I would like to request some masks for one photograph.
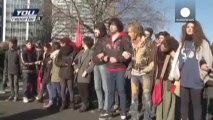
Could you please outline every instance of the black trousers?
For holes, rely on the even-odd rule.
[[[202,107],[201,103],[202,97],[202,89],[196,89],[186,88],[182,86],[181,87],[180,91],[181,99],[181,116],[182,120],[188,120],[189,116],[189,109],[190,101],[191,101],[193,109],[193,114],[194,120],[202,120]]]
[[[68,90],[70,98],[70,102],[73,103],[74,101],[73,86],[73,80],[71,80],[61,79],[60,82],[61,88],[61,92],[62,104],[68,104],[68,101],[66,101],[66,88],[68,88]]]
[[[78,88],[82,103],[87,107],[89,107],[89,83],[78,83]]]

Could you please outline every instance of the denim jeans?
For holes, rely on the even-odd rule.
[[[52,98],[49,100],[52,100],[55,105],[59,106],[59,105],[61,101],[61,89],[60,82],[51,82],[51,92],[52,96],[51,94]]]
[[[10,85],[11,91],[11,95],[9,96],[14,97],[18,97],[19,87],[19,75],[15,74],[12,74],[8,75],[8,77]]]
[[[36,72],[24,72],[22,73],[24,81],[23,90],[23,96],[26,97],[35,97],[37,94],[37,78],[36,80],[37,76]]]
[[[47,86],[47,90],[49,98],[49,99],[53,99],[52,96],[51,86],[52,88],[51,83],[52,82],[48,82],[46,86]]]
[[[139,92],[140,90],[138,89],[140,88],[139,86],[141,83],[142,87],[143,94],[142,96],[143,100],[142,104],[143,102],[143,106],[145,109],[144,116],[144,120],[152,120],[151,117],[151,103],[150,86],[150,77],[149,75],[145,75],[137,76],[132,75],[131,80],[131,86],[132,96],[132,100],[131,109],[132,117],[139,117],[138,106],[139,101],[138,103],[139,96],[138,98]]]
[[[107,81],[108,71],[106,71],[106,66],[104,65],[96,65],[94,68],[94,83],[97,96],[98,100],[98,108],[101,109],[107,110],[108,104],[108,96]],[[104,93],[102,92],[104,91]],[[102,90],[103,88],[103,91]]]
[[[123,70],[114,72],[109,71],[109,77],[110,77],[107,83],[108,83],[108,93],[109,91],[108,100],[108,108],[107,112],[109,112],[111,114],[113,111],[113,109],[115,101],[115,90],[117,89],[120,99],[120,103],[121,111],[122,113],[126,113],[127,111],[126,104],[126,100],[125,83],[125,77],[124,79],[125,70]]]

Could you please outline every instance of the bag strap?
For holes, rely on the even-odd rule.
[[[161,72],[160,79],[163,79],[164,75],[165,75],[166,69],[168,65],[170,59],[170,55],[167,55],[163,65],[162,71]]]

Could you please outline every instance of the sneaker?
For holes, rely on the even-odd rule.
[[[13,100],[13,97],[11,96],[9,97],[4,101],[9,101]]]
[[[13,102],[14,102],[18,101],[18,97],[14,97]]]
[[[48,103],[43,105],[43,108],[47,109],[52,107],[53,106],[53,102],[49,101]]]
[[[28,103],[29,101],[29,100],[27,97],[23,97],[23,103]]]
[[[127,118],[126,114],[124,113],[122,113],[121,116],[121,120],[126,120]]]
[[[105,112],[107,113],[105,113],[99,116],[101,117],[98,118],[103,119],[112,119],[113,117],[113,115],[109,113]]]

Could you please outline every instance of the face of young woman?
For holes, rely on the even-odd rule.
[[[160,45],[164,40],[165,38],[163,35],[159,35],[158,41]]]
[[[192,23],[188,23],[186,27],[186,34],[189,35],[193,35],[194,31],[194,24]]]
[[[138,35],[134,32],[133,31],[131,27],[129,28],[128,29],[128,34],[131,39],[131,40],[135,40],[137,36]]]

